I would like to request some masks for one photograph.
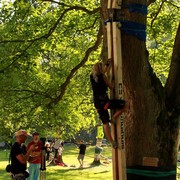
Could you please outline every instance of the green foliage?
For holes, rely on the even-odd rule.
[[[59,102],[55,101],[62,91],[61,87],[68,77],[73,68],[77,66],[83,59],[88,48],[93,45],[96,40],[97,33],[99,26],[99,13],[93,12],[93,9],[97,8],[97,3],[89,1],[63,1],[63,3],[54,3],[38,1],[33,3],[28,1],[15,1],[14,3],[4,2],[0,16],[1,25],[0,26],[0,43],[4,46],[0,46],[1,55],[0,58],[0,92],[1,90],[0,101],[1,112],[0,119],[0,129],[1,135],[6,133],[5,137],[12,136],[17,129],[22,128],[26,129],[31,132],[37,130],[46,135],[50,134],[54,136],[59,136],[67,138],[71,137],[82,128],[86,129],[95,125],[94,112],[91,97],[89,79],[90,66],[84,66],[83,70],[78,67],[73,76],[69,79],[65,89],[65,93],[63,97]],[[95,59],[97,59],[98,53],[96,53]]]
[[[97,51],[86,55],[87,50],[95,44],[97,37],[97,33],[99,29],[100,19],[99,9],[100,1],[82,0],[46,1],[37,0],[37,1],[28,0],[8,1],[3,0],[1,3],[0,20],[0,93],[0,132],[1,138],[12,138],[14,132],[20,128],[26,129],[30,132],[35,130],[40,131],[42,135],[60,136],[63,138],[72,138],[79,130],[83,129],[87,130],[96,125],[96,112],[93,106],[91,88],[89,82],[89,76],[92,64],[98,59],[101,49],[101,44]],[[177,9],[178,2],[174,1],[162,2],[159,0],[149,6],[149,12],[147,20],[147,46],[150,53],[149,59],[154,70],[164,84],[168,74],[174,39],[180,16]]]
[[[171,60],[172,51],[175,37],[178,26],[179,20],[180,18],[178,5],[178,1],[167,1],[169,2],[158,0],[153,3],[150,6],[148,10],[149,11],[147,19],[147,47],[150,55],[149,58],[151,64],[158,77],[159,77],[163,85],[166,81],[167,76],[168,78],[169,67]]]

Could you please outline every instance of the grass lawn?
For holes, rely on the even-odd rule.
[[[177,177],[176,175],[177,179],[178,180],[180,180],[180,162],[178,162],[177,171]]]
[[[101,162],[102,164],[99,166],[91,166],[92,161],[93,163],[94,157],[94,147],[92,146],[88,146],[87,148],[85,157],[84,162],[84,167],[83,169],[79,169],[79,163],[77,159],[78,152],[78,148],[74,146],[66,145],[64,148],[63,156],[63,160],[68,166],[69,167],[53,166],[47,166],[46,171],[46,180],[60,180],[58,179],[67,180],[96,180],[105,179],[112,180],[112,163],[107,164],[104,162],[108,162],[104,159],[102,159]],[[10,179],[10,178],[7,172],[6,174],[5,168],[8,162],[9,155],[9,151],[0,150],[0,180],[6,180]],[[111,159],[111,148],[109,147],[105,147],[102,153],[103,156],[108,157],[110,161]],[[177,175],[177,180],[180,180],[180,162],[178,162]],[[75,167],[70,167],[73,165]]]
[[[98,166],[91,166],[92,161],[93,163],[94,157],[94,147],[92,146],[88,146],[87,148],[85,157],[84,162],[84,167],[83,169],[79,169],[79,163],[77,159],[78,152],[79,152],[78,148],[75,146],[65,145],[67,146],[64,146],[63,158],[64,164],[65,162],[68,166],[69,167],[53,166],[47,166],[46,171],[46,180],[57,180],[61,179],[66,180],[79,180],[94,179],[92,180],[106,179],[111,180],[112,178],[112,163],[106,164],[102,162],[108,162],[105,160],[101,159],[102,165]],[[6,174],[5,168],[8,162],[9,151],[2,151],[1,149],[0,154],[0,180],[6,180],[10,179],[10,178],[7,172]],[[103,156],[110,157],[111,159],[111,148],[109,147],[105,147],[102,153]],[[71,165],[76,166],[74,167],[70,167]]]
[[[178,180],[180,180],[180,162],[177,162],[177,177],[176,175],[177,179]],[[178,153],[178,161],[180,158],[180,150]]]

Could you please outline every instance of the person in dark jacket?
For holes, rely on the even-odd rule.
[[[105,74],[107,70],[108,66],[108,64],[104,64],[100,62],[94,64],[90,78],[91,83],[93,92],[94,105],[97,110],[98,113],[100,118],[102,121],[105,134],[107,138],[110,142],[114,148],[117,148],[117,142],[113,140],[112,136],[111,135],[109,123],[113,121],[114,122],[115,122],[117,118],[124,110],[125,105],[125,101],[121,99],[109,99],[108,94],[108,88],[113,89],[113,84],[112,84],[108,81],[106,76]],[[109,117],[108,109],[116,109],[116,111],[113,116],[111,121]]]

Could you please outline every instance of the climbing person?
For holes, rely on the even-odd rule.
[[[117,148],[118,146],[116,141],[114,140],[113,139],[111,135],[110,127],[109,123],[111,122],[115,123],[119,115],[121,115],[125,109],[125,101],[121,99],[109,99],[107,92],[108,92],[108,88],[110,89],[114,89],[113,84],[112,84],[108,81],[106,76],[105,74],[107,71],[109,64],[103,64],[102,62],[98,62],[93,66],[91,76],[90,74],[90,79],[92,87],[93,93],[94,105],[96,109],[103,124],[103,128],[106,136],[109,141],[113,147],[113,148]],[[109,116],[108,109],[116,109],[116,111],[112,117],[112,120],[110,120]]]

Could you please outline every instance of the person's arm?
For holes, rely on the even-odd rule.
[[[28,162],[32,163],[38,159],[39,159],[39,156],[40,158],[42,153],[40,152],[35,152],[37,153],[33,156],[30,155],[29,160],[28,158]]]
[[[36,147],[36,145],[31,145],[24,156],[24,154],[18,154],[16,157],[18,160],[19,161],[23,164],[26,164],[30,156],[30,154]]]
[[[107,86],[108,87],[112,90],[114,88],[113,84],[110,83],[105,75],[103,75],[103,78]]]

